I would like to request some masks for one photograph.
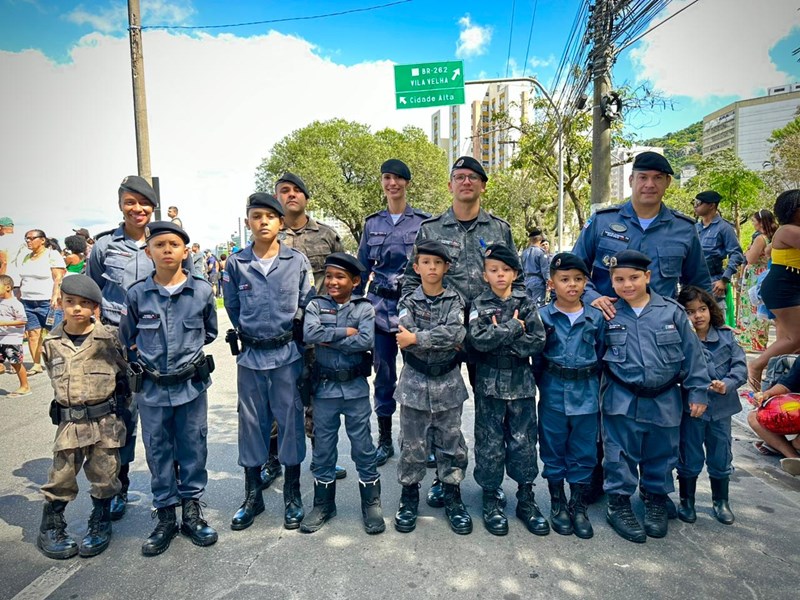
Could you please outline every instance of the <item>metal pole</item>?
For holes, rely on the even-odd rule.
[[[607,0],[596,2],[594,14],[595,24],[595,34],[593,50],[593,76],[594,80],[593,101],[593,128],[592,151],[591,190],[590,196],[592,213],[610,201],[611,185],[611,134],[610,121],[605,118],[602,103],[610,89],[610,80],[611,48],[608,41],[608,32],[613,19],[612,8]]]
[[[541,83],[536,79],[532,77],[514,77],[512,78],[504,78],[464,81],[465,85],[473,85],[499,83],[520,82],[528,82],[537,88],[547,100],[556,115],[558,128],[558,161],[559,169],[558,192],[558,217],[557,221],[558,233],[558,248],[561,252],[563,248],[563,224],[565,208],[564,203],[563,147],[563,118],[557,106],[550,95]]]
[[[149,142],[149,136],[146,101],[142,44],[139,0],[128,0],[129,35],[130,39],[131,63],[135,125],[137,154],[138,175],[152,183]]]

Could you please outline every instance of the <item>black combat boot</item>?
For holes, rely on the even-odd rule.
[[[464,535],[471,533],[473,528],[472,524],[472,520],[461,498],[460,487],[458,484],[451,484],[443,483],[444,493],[444,502],[445,512],[450,524],[451,529],[457,534]]]
[[[444,489],[443,484],[438,477],[438,471],[437,471],[426,497],[426,501],[428,505],[434,508],[440,508],[445,506],[444,493]]]
[[[620,536],[629,541],[637,543],[645,543],[647,535],[644,529],[633,512],[630,501],[630,496],[618,494],[608,494],[607,521],[611,526]]]
[[[285,466],[284,485],[283,493],[285,506],[284,527],[291,530],[297,529],[305,516],[300,489],[300,475],[301,465]]]
[[[64,512],[67,502],[61,501],[53,501],[44,503],[40,530],[37,540],[37,546],[44,555],[53,559],[67,559],[75,556],[79,551],[78,544],[66,532],[66,522],[64,518]]]
[[[542,536],[549,534],[550,530],[549,524],[542,514],[536,502],[532,483],[520,484],[516,495],[517,499],[516,516],[526,524],[526,526],[531,533]]]
[[[359,480],[359,488],[361,500],[361,505],[362,517],[366,533],[371,534],[377,534],[385,531],[385,524],[382,511],[380,495],[381,493],[381,485],[379,479],[371,483],[364,483]]]
[[[198,499],[186,498],[182,498],[182,519],[180,531],[191,539],[192,543],[198,546],[209,546],[215,543],[218,538],[217,532],[209,525],[202,515],[201,504]]]
[[[325,483],[315,480],[314,487],[314,507],[310,514],[304,519],[300,525],[300,531],[304,533],[312,533],[318,531],[325,523],[336,515],[335,494],[336,496],[336,480],[329,483]]]
[[[172,540],[178,533],[179,529],[176,516],[176,505],[155,509],[152,513],[152,517],[158,519],[158,523],[152,533],[142,545],[142,554],[146,556],[155,556],[162,553],[168,549]]]
[[[87,532],[80,544],[79,552],[81,557],[89,557],[97,555],[104,551],[108,547],[112,531],[110,510],[111,498],[103,499],[92,497],[93,508],[88,521]]]
[[[403,533],[408,533],[415,529],[418,511],[419,501],[419,483],[407,486],[403,486],[400,499],[399,506],[394,522],[396,530]]]
[[[281,465],[278,458],[277,437],[271,437],[270,439],[268,461],[261,467],[261,489],[263,490],[268,488],[282,473]]]
[[[392,441],[392,416],[378,418],[379,440],[376,455],[377,466],[381,466],[385,464],[390,457],[394,456],[395,452]]]
[[[507,535],[508,531],[508,520],[503,510],[503,506],[498,498],[496,489],[483,489],[483,519],[485,527],[489,533],[499,536]]]
[[[593,537],[593,528],[587,515],[587,507],[583,497],[588,492],[589,484],[570,483],[570,498],[568,506],[569,514],[574,532],[576,536],[582,539],[588,539]]]
[[[247,528],[252,525],[256,516],[265,510],[261,485],[260,467],[245,467],[245,498],[242,504],[233,517],[231,523],[231,530],[242,530]]]
[[[673,520],[678,518],[678,510],[674,502],[669,495],[665,495],[664,501],[664,505],[668,520]],[[645,502],[645,494],[640,487],[639,496],[643,503]]]
[[[734,523],[735,519],[734,515],[731,510],[729,504],[729,478],[710,478],[712,494],[712,507],[714,515],[718,521],[724,524],[729,525]]]
[[[647,536],[655,538],[662,538],[667,535],[668,527],[668,518],[666,504],[668,496],[665,494],[659,494],[651,493],[644,489],[640,489],[640,494],[643,499],[645,509],[644,528]]]
[[[680,505],[677,511],[679,519],[687,523],[692,523],[696,522],[695,500],[697,477],[688,477],[686,478],[678,476],[679,487]]]
[[[123,464],[120,468],[118,478],[121,484],[120,492],[111,498],[110,513],[112,521],[120,520],[125,514],[128,500],[129,476],[130,464]]]
[[[554,531],[561,535],[572,535],[573,531],[572,522],[567,507],[567,501],[564,489],[564,484],[563,480],[555,481],[548,480],[548,485],[551,501],[551,511],[550,520]]]
[[[339,465],[335,465],[335,477],[338,481],[347,477],[347,469]]]

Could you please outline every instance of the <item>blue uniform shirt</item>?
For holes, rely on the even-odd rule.
[[[86,274],[98,284],[102,293],[101,315],[106,320],[115,325],[119,324],[128,288],[135,282],[151,274],[154,270],[154,265],[151,259],[145,254],[144,245],[140,246],[136,241],[125,236],[123,227],[121,226],[109,234],[98,237],[86,263]],[[183,268],[192,273],[194,269],[190,254],[183,264]]]
[[[601,311],[584,302],[584,313],[572,325],[568,316],[557,309],[553,301],[547,305],[539,309],[539,314],[544,325],[546,333],[546,342],[541,358],[534,361],[541,395],[540,403],[544,403],[549,407],[570,416],[598,413],[599,409],[600,381],[599,373],[586,379],[568,381],[543,369],[545,361],[562,367],[578,369],[600,364],[605,348],[606,322]]]
[[[606,349],[603,358],[605,368],[612,371],[616,376],[634,386],[656,388],[668,383],[677,373],[682,373],[681,386],[675,385],[655,398],[643,398],[604,375],[601,385],[602,414],[626,416],[640,422],[653,424],[662,427],[679,427],[683,411],[681,388],[688,403],[708,404],[708,388],[710,384],[705,356],[700,341],[692,329],[682,306],[675,301],[650,291],[650,300],[638,317],[628,303],[621,299],[617,301],[615,318],[607,322]]]
[[[711,283],[705,260],[692,219],[662,204],[658,214],[646,230],[642,228],[630,201],[621,205],[600,210],[587,222],[572,251],[585,261],[592,274],[583,298],[589,303],[601,296],[615,297],[608,265],[610,258],[622,250],[631,249],[642,252],[652,259],[650,289],[659,295],[670,298],[676,297],[678,284],[693,285],[710,291]]]
[[[235,329],[251,337],[261,339],[272,339],[292,330],[293,320],[300,315],[314,294],[313,275],[309,261],[301,252],[280,243],[280,249],[266,276],[261,271],[251,245],[232,255],[227,260],[223,282],[225,308]],[[237,357],[237,364],[253,370],[265,370],[287,365],[301,357],[296,343],[290,342],[273,350],[243,346]]]
[[[120,340],[127,351],[129,360],[138,360],[151,370],[155,370],[162,374],[173,374],[188,366],[202,351],[204,345],[210,343],[216,338],[218,331],[215,298],[210,284],[201,277],[187,274],[187,280],[172,294],[154,281],[152,275],[133,284],[127,292],[127,305],[122,313],[119,332]],[[209,387],[210,383],[191,380],[170,386],[157,385],[145,377],[141,393],[137,395],[137,402],[150,406],[177,406],[194,400]]]
[[[725,394],[719,394],[711,390],[708,391],[708,407],[701,419],[708,421],[714,421],[726,418],[738,413],[742,410],[737,390],[747,382],[747,365],[745,352],[737,343],[733,331],[727,327],[717,329],[712,326],[709,330],[706,339],[701,341],[708,366],[709,375],[712,380],[719,380],[725,383],[727,390]]]
[[[547,288],[547,280],[549,276],[550,261],[547,255],[542,248],[535,246],[529,246],[523,250],[521,257],[526,291],[531,299],[539,305],[544,301]]]
[[[717,214],[710,224],[706,227],[701,220],[695,224],[712,282],[719,281],[722,277],[729,281],[741,265],[745,263],[744,255],[740,244],[732,225]],[[723,262],[725,258],[729,259],[727,266],[723,268]]]
[[[316,363],[321,367],[332,370],[347,370],[359,365],[363,352],[373,350],[375,317],[373,306],[366,298],[354,296],[345,304],[340,306],[328,295],[314,297],[307,306],[304,323],[304,343],[316,345]],[[370,392],[366,377],[358,377],[349,381],[340,383],[325,379],[319,383],[314,393],[315,399],[336,398],[354,399],[368,397]],[[345,332],[347,327],[357,328],[358,334],[348,337]]]
[[[373,278],[367,296],[375,309],[376,326],[384,332],[397,332],[397,310],[398,299],[386,298],[372,293],[378,288],[399,291],[401,278],[411,255],[418,230],[424,220],[430,218],[429,214],[416,209],[407,204],[404,211],[395,224],[389,211],[385,209],[371,215],[366,218],[358,250],[358,260],[368,268],[362,274],[362,282],[358,292],[363,292],[371,273]]]

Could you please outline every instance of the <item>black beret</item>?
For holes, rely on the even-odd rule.
[[[650,151],[646,151],[639,154],[635,157],[632,168],[635,170],[653,170],[671,175],[675,174],[667,159],[662,155],[658,153]]]
[[[488,177],[485,171],[479,161],[472,157],[468,156],[462,156],[457,159],[451,168],[451,172],[457,169],[468,169],[473,171],[479,175],[483,182],[488,182]]]
[[[75,295],[90,300],[98,305],[102,303],[102,294],[100,289],[96,282],[88,276],[81,274],[70,274],[63,278],[61,284],[61,292],[64,294]]]
[[[283,182],[287,182],[291,183],[295,185],[303,192],[307,199],[311,197],[311,196],[303,180],[298,176],[290,172],[286,172],[275,182],[276,189],[279,184]]]
[[[486,249],[484,255],[484,259],[489,259],[501,261],[517,272],[521,271],[521,267],[518,256],[508,247],[502,244],[491,244]]]
[[[352,275],[356,276],[360,276],[362,272],[366,271],[366,267],[355,257],[344,252],[336,252],[329,255],[325,260],[324,266],[326,267],[330,266],[338,268],[346,271]]]
[[[76,234],[90,240],[91,236],[86,228],[79,228],[77,229],[73,229],[73,230]]]
[[[532,228],[528,233],[528,237],[532,238],[533,237],[542,236],[543,232],[540,228]]]
[[[650,257],[638,251],[627,249],[619,252],[610,258],[609,263],[609,268],[630,268],[643,271],[647,271],[651,262]]]
[[[129,175],[122,180],[119,189],[120,194],[124,191],[136,193],[144,197],[154,208],[158,208],[158,199],[154,190],[150,184],[143,178],[136,175]]]
[[[263,192],[257,192],[249,196],[247,202],[247,210],[258,207],[259,208],[266,208],[272,210],[282,217],[285,215],[284,210],[280,202],[271,194]]]
[[[445,262],[450,263],[451,261],[447,248],[440,242],[432,239],[424,239],[416,244],[415,248],[416,256],[423,255],[432,255],[443,259]]]
[[[715,191],[711,190],[698,193],[695,197],[695,199],[700,201],[701,203],[716,204],[720,203],[722,199],[721,195]]]
[[[381,174],[393,174],[409,181],[411,180],[411,172],[407,165],[399,159],[389,159],[382,164],[380,170]]]
[[[552,259],[550,265],[550,269],[551,275],[557,271],[569,270],[576,269],[580,271],[588,277],[590,276],[589,269],[588,269],[584,260],[575,254],[567,252],[562,252],[555,255]]]
[[[160,235],[172,233],[178,235],[183,240],[185,244],[189,243],[190,239],[188,235],[181,227],[170,221],[155,221],[146,226],[145,230],[146,242],[151,239]]]

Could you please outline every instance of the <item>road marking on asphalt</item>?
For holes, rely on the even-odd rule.
[[[12,598],[12,600],[44,600],[81,568],[80,562],[76,561],[66,568],[52,567],[46,571]]]

